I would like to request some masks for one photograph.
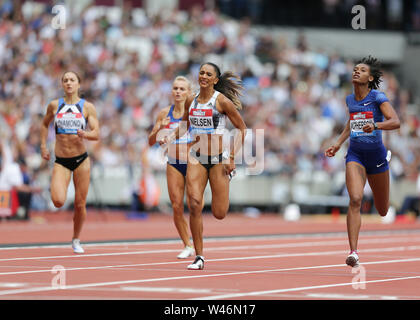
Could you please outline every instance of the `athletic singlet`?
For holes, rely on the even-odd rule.
[[[74,104],[66,104],[63,98],[60,98],[58,104],[58,108],[54,119],[54,123],[56,134],[77,134],[78,129],[84,130],[86,127],[86,120],[83,114],[83,108],[85,100],[81,99],[78,103]]]
[[[382,134],[381,130],[375,130],[369,133],[363,131],[362,129],[364,125],[368,123],[381,122],[383,121],[384,117],[380,108],[380,104],[389,101],[384,92],[372,89],[365,98],[360,101],[355,100],[354,94],[346,96],[346,103],[348,107],[350,116],[350,147],[352,146],[365,149],[375,148],[382,145]]]
[[[191,135],[204,134],[212,134],[223,135],[226,124],[226,115],[222,114],[217,110],[216,105],[216,101],[218,96],[221,92],[216,91],[207,103],[202,104],[197,102],[198,93],[197,95],[191,104],[189,108],[189,118],[191,131]]]
[[[171,105],[168,115],[170,118],[170,122],[166,126],[165,128],[169,129],[174,130],[179,126],[179,122],[182,120],[182,116],[179,118],[174,118],[173,115],[174,105]],[[183,144],[192,142],[191,138],[190,137],[189,132],[186,132],[183,136],[176,140],[171,143],[176,144]]]

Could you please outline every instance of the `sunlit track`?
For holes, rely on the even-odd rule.
[[[340,264],[338,265],[330,265],[312,266],[282,269],[235,272],[205,275],[195,275],[179,277],[156,278],[152,279],[131,280],[125,281],[119,281],[99,283],[92,283],[66,286],[66,289],[78,289],[92,287],[96,287],[140,283],[145,283],[175,280],[193,279],[211,277],[219,277],[249,274],[280,272],[288,271],[303,270],[338,267],[343,266]],[[271,291],[253,292],[233,295],[229,295],[217,297],[212,297],[215,299],[230,298],[235,298],[240,296],[257,295],[272,293],[286,292],[289,291],[297,291],[315,288],[313,287],[302,287],[304,288],[282,289]],[[9,290],[0,291],[0,296],[31,292],[52,291],[61,289],[48,286],[50,287],[42,287],[25,289]],[[409,262],[415,262],[420,261],[419,257],[414,259],[390,260],[386,261],[366,262],[365,265],[383,264],[387,264]],[[413,279],[420,279],[420,275],[416,276],[404,277],[365,282],[367,283],[382,282]],[[338,284],[318,286],[321,287],[329,287],[351,285],[352,283],[342,283]],[[202,299],[210,299],[211,297],[205,297]]]
[[[240,250],[251,250],[273,248],[285,248],[321,246],[329,246],[344,245],[348,242],[345,240],[335,240],[337,241],[325,240],[327,241],[305,242],[280,244],[264,245],[229,246],[207,247],[206,251]],[[177,249],[164,249],[160,250],[147,250],[139,251],[117,252],[93,254],[74,255],[56,256],[47,256],[7,258],[0,259],[0,262],[10,261],[29,260],[47,259],[82,258],[91,257],[123,255],[155,254],[164,253],[174,253],[180,251]],[[418,240],[420,243],[420,238],[410,237],[402,237],[404,238],[378,239],[365,239],[360,242],[364,244],[381,243],[390,243],[412,241]],[[259,240],[268,240],[271,238],[259,238]],[[242,241],[250,241],[251,239],[243,238]],[[22,250],[26,248],[18,248]],[[96,245],[90,245],[93,247]],[[97,246],[103,246],[102,244]]]
[[[205,261],[210,262],[235,261],[243,260],[250,261],[248,260],[265,259],[275,259],[297,257],[319,256],[324,255],[336,255],[344,253],[341,249],[340,251],[311,252],[287,254],[267,255],[255,256],[233,257],[222,259],[209,259]],[[92,267],[66,268],[66,271],[97,270],[102,269],[136,267],[155,266],[162,265],[181,264],[185,264],[185,261],[165,261],[165,262],[119,265]],[[372,252],[406,252],[414,250],[420,250],[420,246],[409,246],[407,247],[401,247],[381,248],[367,249],[363,251],[367,253]],[[51,272],[51,269],[46,269],[42,270],[34,270],[10,272],[0,272],[0,276],[5,275],[27,274],[34,273]],[[415,258],[413,259],[407,259],[401,261],[419,261],[420,259]],[[368,262],[363,264],[369,264]]]
[[[287,234],[289,233],[277,234],[247,235],[241,236],[229,236],[205,237],[206,243],[219,242],[228,240],[232,242],[254,239],[256,240],[261,239],[310,239],[308,238],[319,239],[341,237],[348,235],[344,232],[325,232],[321,233],[305,233]],[[180,243],[180,239],[166,239],[162,240],[156,239],[148,239],[146,240],[129,240],[115,241],[111,240],[107,241],[90,241],[84,242],[84,246],[88,247],[105,246],[143,245],[155,245]],[[0,244],[0,251],[7,250],[21,249],[62,248],[69,247],[70,243],[66,242],[53,244],[49,243],[43,243],[33,244],[29,243],[23,244]],[[360,236],[377,236],[396,235],[400,234],[404,235],[413,234],[420,234],[420,229],[386,230],[361,231]]]
[[[241,297],[252,297],[266,295],[276,293],[280,293],[300,291],[304,291],[318,289],[339,287],[346,286],[351,286],[355,284],[352,281],[347,283],[341,283],[324,285],[314,286],[299,287],[274,290],[261,291],[247,292],[235,294],[229,294],[214,296],[207,296],[199,298],[199,300],[210,300],[229,299],[233,299]],[[419,276],[403,277],[398,278],[386,279],[367,281],[362,281],[358,283],[360,284],[377,283],[386,282],[407,280],[420,279],[420,274]]]
[[[277,234],[268,233],[245,235],[217,235],[210,233],[205,239],[205,269],[200,271],[187,270],[187,265],[194,259],[175,259],[181,248],[179,239],[148,239],[87,241],[84,245],[86,254],[79,255],[73,254],[69,243],[24,244],[0,248],[0,299],[64,299],[185,300],[237,300],[258,299],[267,300],[290,299],[332,299],[345,300],[352,299],[375,300],[417,299],[420,278],[420,227],[400,228],[362,231],[359,243],[361,262],[360,275],[353,269],[345,265],[345,259],[348,253],[348,241],[346,232],[340,231],[282,233],[289,227],[282,225]],[[51,284],[59,274],[53,272],[58,267],[65,275],[65,285],[61,289]],[[356,276],[361,276],[358,285],[365,285],[367,289],[357,290],[352,287]],[[292,225],[298,231],[299,222]]]

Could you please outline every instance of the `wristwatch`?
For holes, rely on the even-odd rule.
[[[378,127],[376,122],[373,123],[374,126],[374,130],[378,130]]]

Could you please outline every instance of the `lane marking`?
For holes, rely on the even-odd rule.
[[[345,283],[331,284],[324,285],[310,286],[281,289],[248,292],[232,294],[226,294],[222,295],[210,296],[203,297],[190,299],[191,300],[212,300],[229,299],[242,297],[259,296],[270,294],[301,291],[317,289],[337,287],[352,285],[355,284],[352,282]],[[420,276],[412,276],[408,277],[403,277],[387,279],[372,280],[356,282],[358,284],[378,283],[387,282],[405,280],[420,279]]]
[[[118,281],[81,284],[77,285],[66,285],[66,289],[57,288],[50,286],[11,290],[4,290],[0,291],[0,296],[4,296],[23,293],[38,292],[61,290],[67,290],[118,285],[123,285],[139,283],[144,283],[166,281],[174,280],[195,279],[215,277],[229,276],[249,274],[260,274],[264,273],[303,270],[317,269],[337,267],[348,267],[341,264],[336,264],[334,265],[325,265],[276,269],[251,271],[233,272],[214,274],[194,275],[145,279]],[[318,288],[350,285],[354,283],[346,283],[344,284],[337,284],[320,286],[304,287],[288,289],[284,289],[264,291],[259,291],[253,292],[253,295],[261,295],[265,294],[287,292],[292,291],[307,290],[301,288]],[[398,263],[420,261],[420,258],[414,258],[410,259],[401,259],[380,261],[366,262],[361,265],[366,265]],[[236,297],[231,295],[224,295],[208,297],[202,297],[196,299],[224,299],[222,297]],[[420,278],[420,276],[413,276],[407,277],[394,278],[394,280],[398,280],[415,279]],[[251,295],[251,293],[243,293],[238,296],[242,296]],[[374,280],[377,282],[391,281],[388,279],[386,280]],[[372,281],[358,282],[358,284],[367,283],[371,283],[373,280]]]
[[[24,287],[28,285],[27,283],[21,283],[5,282],[0,282],[0,288],[15,288]]]
[[[396,296],[371,295],[363,295],[345,294],[325,293],[310,293],[312,294],[308,294],[304,295],[307,297],[314,298],[320,299],[318,298],[327,299],[354,299],[358,300],[365,299],[371,299],[378,300],[376,299],[387,300],[397,300],[400,298]]]
[[[297,253],[289,253],[272,255],[252,256],[238,257],[234,257],[214,259],[206,259],[206,262],[218,262],[222,261],[243,260],[268,259],[275,258],[301,257],[308,256],[329,255],[342,254],[346,251],[342,250],[337,251],[309,252]],[[90,270],[95,270],[115,268],[137,267],[142,266],[150,266],[165,265],[187,263],[185,260],[183,261],[176,261],[158,262],[148,263],[134,264],[114,265],[102,266],[86,267],[82,267],[66,268],[65,271]],[[420,250],[420,246],[399,246],[401,247],[380,248],[376,248],[366,249],[362,252],[392,252],[401,251]],[[36,273],[51,272],[51,269],[45,269],[41,270],[30,270],[26,271],[4,272],[0,272],[0,276],[3,275],[8,275],[27,274]]]
[[[120,289],[124,291],[148,292],[152,292],[173,293],[194,293],[198,294],[211,293],[212,291],[211,289],[207,289],[187,288],[181,288],[159,287],[149,287],[129,286],[121,286]]]
[[[264,235],[232,236],[208,237],[203,238],[205,242],[215,242],[228,241],[233,242],[237,241],[262,240],[289,239],[333,238],[347,236],[346,232],[321,232],[317,233],[284,234]],[[161,244],[179,244],[180,239],[166,239],[162,240],[154,239],[147,239],[143,240],[126,240],[121,241],[117,240],[111,241],[85,242],[83,246],[95,247],[100,246],[146,245]],[[54,244],[42,243],[40,244],[6,244],[0,245],[0,251],[5,250],[19,250],[32,249],[55,248],[63,248],[70,247],[71,243],[62,243]],[[420,233],[420,230],[416,229],[403,229],[401,230],[381,230],[361,231],[359,236],[379,236],[415,234]]]
[[[328,240],[323,241],[311,242],[303,242],[279,244],[254,245],[238,246],[230,246],[206,248],[206,251],[240,250],[279,248],[311,247],[319,245],[320,246],[331,246],[347,244],[349,240],[338,240],[334,241]],[[0,259],[0,262],[11,261],[34,260],[59,259],[70,258],[100,257],[105,256],[128,255],[148,254],[163,253],[169,253],[174,252],[178,253],[181,249],[161,249],[157,250],[135,251],[121,252],[101,253],[77,255],[76,254],[61,256],[42,256],[32,257],[10,258],[6,258]],[[406,237],[400,238],[370,239],[360,240],[360,245],[378,243],[384,243],[407,242],[407,241],[416,242],[412,240],[418,240],[420,243],[420,238]]]

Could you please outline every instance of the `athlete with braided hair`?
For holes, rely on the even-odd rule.
[[[347,96],[346,101],[349,111],[349,119],[343,131],[335,144],[329,147],[325,152],[326,157],[333,157],[349,136],[350,142],[346,158],[346,184],[350,200],[347,215],[347,229],[350,247],[350,253],[345,261],[347,265],[354,267],[359,266],[359,259],[357,247],[361,222],[360,210],[363,196],[364,187],[367,180],[372,190],[376,209],[381,216],[386,216],[389,206],[389,169],[390,151],[387,151],[382,141],[382,130],[392,130],[400,128],[400,121],[395,111],[384,92],[378,90],[382,74],[378,60],[370,56],[359,61],[353,68],[352,79],[354,93]]]

